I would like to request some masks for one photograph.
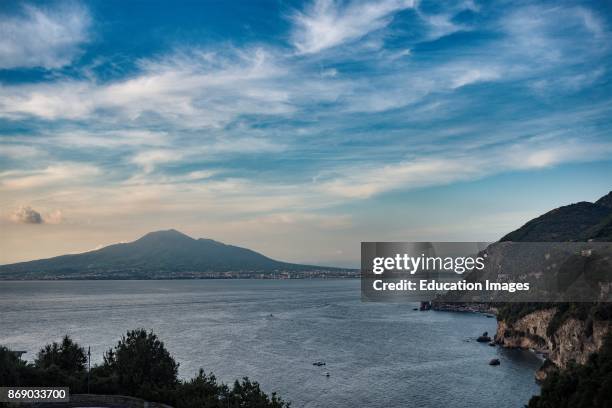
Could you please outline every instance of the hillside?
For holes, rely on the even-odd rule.
[[[559,369],[566,369],[575,363],[586,364],[592,355],[602,348],[605,339],[612,330],[612,303],[512,303],[498,306],[498,327],[495,339],[498,344],[509,348],[519,347],[539,351],[548,357],[547,361],[535,377],[543,381]],[[549,242],[558,241],[612,241],[612,192],[593,203],[583,202],[560,207],[530,221],[520,228],[504,236],[501,241]]]
[[[271,274],[275,272],[314,273],[340,273],[341,269],[287,263],[274,260],[252,250],[225,244],[209,239],[195,239],[175,230],[168,230],[148,233],[136,241],[112,245],[89,252],[0,266],[0,279],[81,279],[85,278],[106,279],[140,279],[163,278],[216,277],[253,277],[258,274]]]
[[[610,241],[612,237],[612,192],[593,203],[587,202],[581,202],[554,209],[528,222],[518,229],[504,236],[500,241],[544,242],[578,241],[585,241],[591,239],[599,241]]]
[[[531,293],[542,284],[541,288],[547,289],[546,281],[560,283],[559,274],[565,273],[575,278],[566,290],[573,290],[586,281],[577,278],[591,276],[590,272],[604,268],[600,270],[609,277],[611,273],[608,252],[597,253],[600,249],[609,248],[608,242],[612,241],[612,192],[593,203],[582,202],[557,208],[529,221],[518,229],[506,235],[498,242],[490,245],[486,250],[489,262],[496,265],[504,265],[504,273],[512,276],[511,280],[531,282]],[[578,364],[586,364],[604,345],[612,330],[612,302],[505,302],[501,296],[497,296],[492,303],[480,304],[470,303],[468,292],[463,298],[452,295],[441,296],[434,306],[435,310],[491,310],[497,313],[498,324],[494,340],[498,345],[508,348],[521,348],[536,351],[547,357],[546,361],[536,374],[536,378],[547,386],[562,373]],[[543,248],[550,250],[556,247],[571,247],[568,241],[576,243],[576,248],[580,248],[580,242],[595,241],[589,247],[598,248],[586,258],[581,254],[571,255],[564,264],[555,265],[553,253],[546,252],[547,257],[540,257]],[[470,280],[497,279],[497,271],[469,274],[466,279]],[[557,406],[546,405],[547,398],[539,401],[537,407]],[[521,247],[520,257],[513,251],[514,247]],[[595,292],[608,293],[602,285]],[[465,299],[465,304],[454,304],[459,299]],[[544,266],[551,263],[550,268]]]

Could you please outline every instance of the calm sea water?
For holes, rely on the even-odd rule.
[[[538,389],[532,378],[541,361],[528,352],[495,348],[473,341],[482,331],[495,332],[496,320],[473,314],[413,311],[413,304],[361,303],[358,280],[304,280],[282,281],[240,280],[200,280],[196,281],[74,281],[52,282],[0,282],[0,344],[29,352],[25,356],[32,360],[39,347],[68,333],[83,346],[91,346],[94,361],[101,361],[103,352],[114,344],[127,329],[142,327],[155,330],[179,363],[182,377],[193,376],[201,366],[227,383],[245,375],[257,380],[267,392],[276,391],[299,407],[522,407]],[[501,360],[501,366],[491,367],[487,362],[495,356]],[[324,367],[314,367],[311,362],[322,360],[328,364]]]

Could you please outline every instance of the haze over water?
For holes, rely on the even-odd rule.
[[[93,362],[100,362],[104,351],[113,345],[128,329],[144,327],[157,333],[180,364],[180,376],[191,377],[202,367],[226,383],[245,375],[259,382],[267,392],[277,391],[295,407],[440,407],[521,407],[539,390],[532,377],[541,362],[528,352],[495,348],[473,341],[482,331],[495,332],[496,320],[473,314],[413,311],[412,304],[361,303],[358,280],[304,280],[282,281],[242,280],[181,280],[177,281],[83,281],[3,282],[0,286],[0,343],[17,350],[28,350],[26,357],[31,360],[40,347],[68,333],[83,346],[91,346]],[[491,367],[487,362],[494,357],[501,359],[501,366]],[[325,367],[312,366],[314,361],[326,361]]]

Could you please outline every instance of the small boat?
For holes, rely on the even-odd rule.
[[[314,366],[325,366],[326,364],[327,363],[320,361],[316,361],[318,362],[314,362],[313,365]]]

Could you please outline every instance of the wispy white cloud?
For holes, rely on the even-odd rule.
[[[508,40],[502,47],[501,52],[509,57],[522,57],[524,61],[545,68],[553,64],[569,65],[573,63],[584,61],[585,56],[593,57],[605,51],[609,46],[606,40],[606,29],[603,23],[591,11],[580,6],[566,7],[535,5],[516,8],[501,19],[500,25]],[[565,35],[571,31],[573,35]]]
[[[468,85],[476,83],[496,80],[501,77],[501,73],[496,69],[492,67],[486,67],[482,68],[474,67],[472,68],[464,69],[457,73],[452,79],[452,83],[451,88],[457,88]]]
[[[92,148],[115,149],[122,147],[130,147],[141,148],[149,146],[164,146],[170,144],[170,138],[167,132],[156,131],[152,131],[144,129],[133,129],[102,131],[97,131],[78,129],[68,131],[65,130],[54,132],[50,135],[45,135],[43,142],[60,145],[69,148]]]
[[[79,54],[81,45],[87,41],[89,37],[88,31],[91,23],[91,19],[86,9],[74,3],[67,4],[57,7],[40,7],[28,5],[23,6],[22,13],[15,15],[0,15],[0,68],[39,67],[50,69],[62,67],[71,63]]]
[[[0,144],[0,155],[8,158],[19,159],[31,159],[44,153],[41,150],[33,146],[29,146],[24,144]]]
[[[64,79],[36,84],[0,86],[0,116],[15,120],[33,116],[47,120],[95,120],[121,122],[129,121],[133,126],[170,123],[175,127],[192,128],[220,128],[245,115],[269,115],[289,118],[317,103],[334,103],[338,109],[350,112],[380,112],[410,105],[433,93],[449,91],[479,82],[514,81],[526,78],[533,82],[532,88],[539,92],[549,83],[539,77],[551,78],[551,72],[588,56],[602,43],[603,24],[584,8],[564,10],[529,7],[506,16],[501,23],[502,38],[480,48],[478,52],[451,56],[444,62],[430,65],[402,58],[410,54],[407,48],[392,52],[386,51],[372,56],[384,60],[375,62],[374,68],[386,63],[384,74],[373,77],[341,74],[336,68],[312,71],[313,63],[288,56],[273,48],[249,47],[243,49],[174,51],[162,57],[142,60],[138,64],[140,71],[126,78],[99,84],[95,79],[73,80]],[[321,1],[294,15],[294,43],[305,52],[313,53],[343,42],[356,40],[372,29],[387,22],[394,12],[413,6],[412,2],[390,1],[373,4],[360,2],[344,3]],[[575,27],[580,36],[573,41],[557,34],[551,20]],[[330,26],[329,41],[317,39],[314,31],[303,31],[305,26]],[[567,83],[589,83],[577,77],[568,78]],[[561,64],[549,62],[557,60],[560,52],[566,57]],[[342,52],[331,56],[336,59],[346,57]],[[593,41],[581,46],[583,36]],[[470,8],[468,4],[458,7],[456,11]]]
[[[275,85],[274,80],[282,76],[282,68],[276,64],[273,55],[260,48],[249,50],[242,50],[226,55],[196,52],[172,54],[160,60],[144,60],[140,62],[141,72],[129,78],[105,84],[98,84],[89,80],[61,80],[50,83],[1,87],[0,115],[13,119],[34,116],[49,120],[90,118],[96,114],[136,121],[144,115],[154,115],[158,118],[188,127],[218,127],[241,114],[286,114],[292,111],[288,93],[283,90],[282,84]],[[155,121],[155,117],[149,117],[149,122]]]
[[[537,137],[532,140],[490,149],[481,149],[455,154],[450,152],[432,157],[421,157],[379,167],[343,169],[341,176],[337,176],[321,183],[321,190],[330,194],[348,198],[366,198],[397,189],[408,190],[421,187],[443,185],[459,181],[473,180],[509,171],[540,169],[564,163],[572,163],[605,159],[612,154],[612,143],[595,142],[588,143],[578,140],[549,140],[539,141]]]
[[[415,4],[414,0],[385,0],[373,2],[354,1],[347,5],[341,2],[333,0],[317,0],[304,10],[295,12],[291,18],[294,25],[294,29],[291,35],[293,44],[299,53],[306,54],[314,53],[359,39],[372,32],[383,28],[389,24],[394,13],[409,8],[413,8]]]
[[[155,166],[159,164],[175,162],[180,160],[183,156],[180,152],[173,150],[161,150],[151,150],[140,152],[132,158],[132,162],[142,167],[143,171],[146,173],[150,173],[154,170]]]
[[[95,176],[100,174],[100,170],[95,166],[88,164],[66,162],[54,164],[44,168],[32,170],[13,170],[0,172],[0,191],[5,190],[14,190],[55,187],[67,184],[74,184]]]
[[[426,38],[431,41],[441,38],[462,30],[466,30],[468,28],[452,21],[454,14],[450,13],[434,14],[428,14],[418,11],[419,16],[427,25],[428,30]]]
[[[79,119],[88,117],[93,111],[96,105],[95,98],[95,87],[91,84],[74,80],[60,80],[55,82],[49,82],[38,84],[32,84],[8,86],[0,86],[0,116],[11,119],[22,119],[28,117],[36,117],[48,120],[63,119]]]

